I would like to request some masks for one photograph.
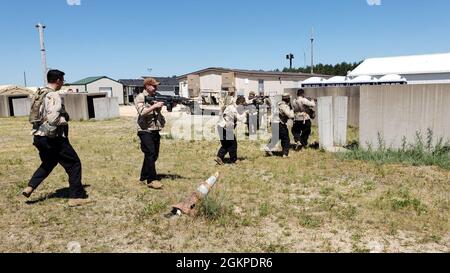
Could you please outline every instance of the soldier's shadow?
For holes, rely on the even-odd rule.
[[[172,180],[185,179],[187,178],[176,174],[159,174],[157,180],[161,181],[162,180]]]
[[[229,158],[225,158],[223,161],[224,164],[231,165],[235,164],[235,162],[234,162]],[[242,162],[247,160],[247,157],[238,157],[238,162]]]
[[[272,152],[273,156],[278,157],[283,157],[283,152],[281,151],[274,151]]]
[[[70,197],[70,193],[69,188],[63,188],[57,190],[53,193],[43,196],[33,200],[27,201],[26,202],[27,205],[31,205],[46,201],[46,200],[55,199],[69,199]],[[89,185],[85,185],[83,186],[85,190],[91,186]]]

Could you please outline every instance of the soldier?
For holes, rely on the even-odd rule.
[[[226,91],[225,96],[221,96],[219,99],[219,103],[220,109],[222,113],[225,111],[226,107],[235,103],[236,103],[236,93],[233,88],[231,91]]]
[[[145,97],[150,96],[156,96],[157,87],[161,84],[153,78],[147,78],[144,82],[144,90],[136,97],[135,104],[138,115],[138,135],[141,141],[141,149],[144,154],[144,160],[142,168],[140,181],[147,183],[148,188],[153,189],[163,189],[163,184],[157,181],[158,180],[155,163],[158,160],[160,147],[160,131],[165,127],[165,119],[161,112],[165,102],[157,102],[152,105],[148,105],[145,100]]]
[[[309,109],[313,109],[316,105],[315,102],[304,97],[306,92],[302,89],[299,89],[297,94],[298,98],[291,103],[295,113],[294,124],[292,129],[292,133],[294,137],[294,141],[296,142],[295,150],[298,150],[304,147],[307,147],[309,138],[311,133],[311,128],[312,124],[311,121],[312,117],[310,116],[311,112]]]
[[[259,122],[258,118],[259,116],[258,109],[259,105],[256,104],[256,93],[252,91],[249,94],[248,100],[247,98],[246,101],[246,107],[249,111],[247,117],[247,124],[249,137],[256,134],[258,129],[259,129]]]
[[[90,202],[82,184],[82,166],[79,158],[69,141],[68,126],[69,116],[65,110],[63,102],[58,92],[64,84],[64,79],[65,73],[58,70],[50,70],[47,75],[48,84],[47,87],[40,89],[33,98],[33,103],[30,115],[30,121],[33,125],[32,134],[34,137],[34,141],[33,145],[38,149],[42,163],[31,179],[28,186],[22,193],[25,197],[29,198],[38,187],[50,174],[59,163],[65,170],[69,177],[69,207],[82,206]]]
[[[269,144],[265,147],[265,151],[268,156],[273,156],[272,151],[281,139],[283,157],[289,157],[290,141],[289,132],[287,125],[289,119],[294,119],[294,113],[290,107],[290,93],[284,93],[282,97],[282,101],[279,102],[277,106],[278,108],[278,113],[274,113],[272,117],[272,138]]]
[[[220,121],[218,125],[218,131],[221,143],[221,146],[218,152],[217,157],[215,160],[218,165],[224,165],[224,158],[227,153],[229,153],[231,161],[234,165],[238,159],[237,154],[238,145],[234,130],[236,128],[237,120],[244,123],[246,118],[246,111],[240,114],[238,108],[243,109],[245,102],[245,97],[238,97],[235,103],[227,106]]]

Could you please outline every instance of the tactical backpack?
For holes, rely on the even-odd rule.
[[[306,110],[305,112],[310,116],[310,120],[311,118],[312,120],[316,118],[316,111],[314,107],[310,107],[305,105],[306,106],[304,106]]]
[[[34,125],[37,125],[42,124],[43,120],[43,108],[44,100],[48,93],[49,93],[53,90],[51,90],[47,88],[42,88],[44,89],[38,89],[36,93],[33,95],[32,100],[31,108],[29,118],[29,122]]]

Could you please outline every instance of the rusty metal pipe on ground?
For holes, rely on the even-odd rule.
[[[220,176],[218,172],[216,173],[200,185],[195,192],[194,192],[186,199],[181,203],[172,206],[172,215],[176,215],[180,216],[182,214],[193,216],[195,216],[197,212],[197,204],[207,196],[213,187],[218,181]]]

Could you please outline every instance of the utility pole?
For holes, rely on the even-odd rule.
[[[36,27],[38,30],[40,38],[40,49],[41,53],[42,69],[43,74],[44,86],[47,85],[47,73],[48,69],[47,68],[46,53],[44,41],[44,29],[47,27],[39,22],[36,26]]]
[[[24,87],[27,87],[27,80],[26,75],[26,71],[24,71]]]
[[[308,66],[307,65],[306,51],[304,50],[303,49],[304,57],[304,67]]]
[[[287,58],[290,62],[290,69],[292,69],[292,60],[295,58],[293,54],[291,53],[287,55],[286,56],[286,60]]]
[[[314,27],[312,27],[311,36],[311,40],[310,38],[311,42],[311,74],[314,74]]]

